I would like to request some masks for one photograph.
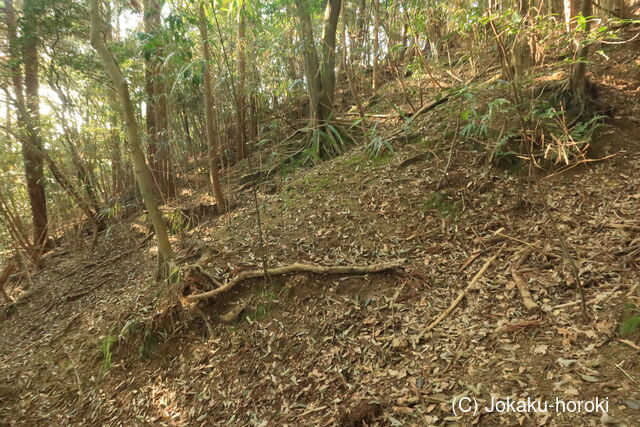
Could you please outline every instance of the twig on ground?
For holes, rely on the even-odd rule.
[[[630,340],[622,339],[618,339],[618,341],[638,351],[640,351],[640,346],[639,346],[631,341]]]
[[[67,349],[65,347],[64,351],[66,355],[70,361],[74,372],[77,386],[78,390],[78,394],[79,398],[83,398],[82,384],[79,376],[77,368],[77,364],[75,362],[72,358]]]
[[[637,383],[637,381],[620,366],[626,361],[623,361],[618,364],[615,364],[616,368],[618,368],[623,374],[629,378],[632,382]]]
[[[479,280],[493,262],[501,253],[503,248],[499,248],[501,249],[493,256],[487,260],[480,270],[472,279],[469,283],[464,290],[462,290],[446,310],[423,331],[423,333],[429,332],[434,328],[451,313],[464,298],[469,290],[475,289],[476,282]]]
[[[539,307],[533,300],[529,290],[523,279],[522,279],[514,269],[511,273],[514,281],[518,289],[523,301],[523,304],[528,311],[531,312],[538,311]]]
[[[607,298],[611,297],[611,296],[622,287],[619,285],[614,287],[611,291],[604,293],[599,294],[594,298],[588,301],[587,304],[590,306],[598,303],[602,301]],[[580,304],[583,302],[576,300],[570,302],[557,305],[552,307],[552,311],[564,308],[575,306]]]
[[[525,320],[519,322],[508,325],[506,325],[498,330],[497,333],[500,334],[504,333],[520,331],[526,328],[536,326],[540,326],[546,322],[543,320]]]

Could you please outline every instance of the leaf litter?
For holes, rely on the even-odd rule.
[[[339,277],[298,274],[267,282],[255,278],[201,309],[204,316],[183,320],[144,358],[124,339],[114,348],[111,365],[106,369],[99,345],[131,324],[156,316],[152,244],[135,226],[136,220],[117,224],[95,251],[52,252],[48,266],[14,291],[19,297],[16,307],[4,309],[0,345],[0,418],[22,425],[63,424],[92,425],[497,425],[637,425],[640,398],[637,338],[616,337],[623,305],[640,284],[637,210],[640,197],[640,147],[623,151],[611,160],[545,179],[550,205],[577,261],[593,319],[582,323],[574,282],[537,195],[526,191],[526,177],[482,167],[478,153],[459,149],[437,192],[445,160],[405,144],[384,162],[372,162],[358,149],[315,168],[277,179],[278,193],[259,192],[270,266],[298,261],[326,264],[368,264],[403,258],[410,260],[404,271]],[[261,261],[248,189],[241,191],[234,211],[211,219],[174,238],[182,256],[193,257],[193,241],[212,249],[211,272],[227,278],[242,268],[259,266]],[[609,398],[611,413],[578,414],[564,413],[455,415],[451,400],[472,395],[485,405],[493,398],[574,399]],[[496,259],[450,314],[429,331],[428,326],[446,310],[488,259]],[[538,309],[532,312],[525,305],[512,271],[523,281]],[[432,110],[417,123],[425,134],[438,113]],[[624,132],[615,138],[633,138]]]

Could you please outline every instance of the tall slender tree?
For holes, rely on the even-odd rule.
[[[379,0],[373,0],[373,11],[374,15],[373,34],[373,67],[372,86],[373,90],[377,89],[379,85],[380,75],[379,64],[380,46],[379,39],[380,17],[380,4]]]
[[[237,123],[236,134],[236,158],[239,160],[246,158],[246,96],[245,92],[246,82],[246,57],[245,53],[246,37],[246,24],[245,1],[240,1],[238,7],[238,17],[237,36],[236,41],[237,45],[236,49],[237,53],[237,67],[238,81],[235,94],[237,105],[237,112],[236,119]]]
[[[32,258],[38,263],[46,246],[48,237],[48,224],[47,205],[45,187],[43,153],[44,148],[41,135],[40,120],[40,107],[38,69],[39,68],[37,22],[40,7],[37,0],[25,0],[22,33],[22,40],[18,40],[16,12],[12,0],[5,0],[5,12],[8,38],[10,49],[10,66],[18,120],[24,136],[21,140],[25,174],[32,217],[33,237]],[[22,73],[20,63],[24,63],[24,80]]]
[[[219,147],[215,124],[215,109],[213,96],[212,81],[210,69],[211,55],[208,34],[207,23],[204,6],[200,3],[199,10],[199,26],[204,62],[204,92],[205,123],[206,129],[206,135],[209,153],[209,178],[211,187],[220,211],[226,211],[227,207],[219,177]]]
[[[163,77],[161,70],[163,51],[161,12],[164,0],[144,0],[144,26],[149,42],[145,50],[145,79],[146,105],[146,122],[147,126],[149,162],[153,176],[160,193],[165,199],[175,195],[175,180],[168,137],[169,128],[168,123],[168,115],[167,96]]]
[[[155,196],[153,180],[145,159],[141,141],[133,103],[130,96],[128,83],[117,64],[104,40],[103,30],[105,26],[100,13],[100,0],[90,0],[90,19],[91,25],[90,36],[91,44],[98,54],[103,64],[105,71],[115,87],[120,101],[134,166],[134,173],[155,232],[158,246],[158,257],[157,278],[167,277],[170,272],[170,267],[174,254],[168,236],[168,231],[160,210]]]

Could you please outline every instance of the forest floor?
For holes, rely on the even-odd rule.
[[[425,114],[415,125],[418,137],[394,144],[395,153],[371,160],[361,146],[311,169],[300,169],[257,188],[269,266],[301,262],[325,264],[368,264],[406,258],[405,269],[378,274],[337,276],[304,274],[249,280],[202,308],[201,316],[175,320],[175,328],[160,337],[148,336],[144,353],[125,334],[135,322],[155,317],[160,284],[153,283],[154,247],[141,217],[128,218],[103,232],[96,250],[89,249],[89,238],[78,247],[62,246],[47,255],[45,268],[9,290],[18,301],[0,310],[0,419],[11,425],[496,425],[637,425],[640,418],[640,348],[637,335],[624,339],[617,334],[627,303],[638,296],[640,280],[640,86],[638,42],[609,62],[595,62],[592,78],[599,83],[601,99],[616,109],[593,143],[598,157],[612,156],[542,179],[549,205],[578,265],[591,319],[582,319],[576,287],[547,213],[527,175],[487,166],[484,154],[463,143],[456,149],[446,176],[447,155],[456,124],[446,104]],[[196,259],[204,246],[213,253],[207,267],[220,275],[237,273],[243,266],[260,267],[261,261],[251,190],[239,187],[240,171],[233,171],[227,189],[238,201],[233,210],[172,234],[181,259]],[[561,408],[550,408],[547,413],[502,413],[482,410],[493,399],[539,399],[544,402],[606,400],[609,413],[563,413]],[[426,327],[446,309],[488,260],[496,258],[457,308],[429,332]],[[453,399],[467,396],[476,398],[481,408],[476,415],[454,412]],[[512,273],[520,276],[541,310],[527,312]],[[240,304],[246,307],[238,319],[228,323],[219,317]],[[197,192],[174,205],[198,204],[204,196]],[[391,83],[382,96],[397,96],[398,87]]]

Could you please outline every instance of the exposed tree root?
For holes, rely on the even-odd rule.
[[[405,261],[403,258],[395,261],[364,266],[324,266],[318,265],[297,263],[285,266],[267,269],[268,276],[275,276],[287,274],[294,272],[306,272],[320,274],[351,274],[376,273],[401,267]],[[215,297],[228,291],[243,281],[252,278],[265,277],[265,269],[242,271],[232,279],[216,289],[206,292],[187,296],[186,300],[190,302],[195,302]]]
[[[12,303],[13,300],[8,294],[4,288],[6,283],[7,283],[9,278],[12,274],[18,270],[18,269],[15,263],[10,261],[6,266],[0,275],[0,292],[4,298],[8,303]]]

